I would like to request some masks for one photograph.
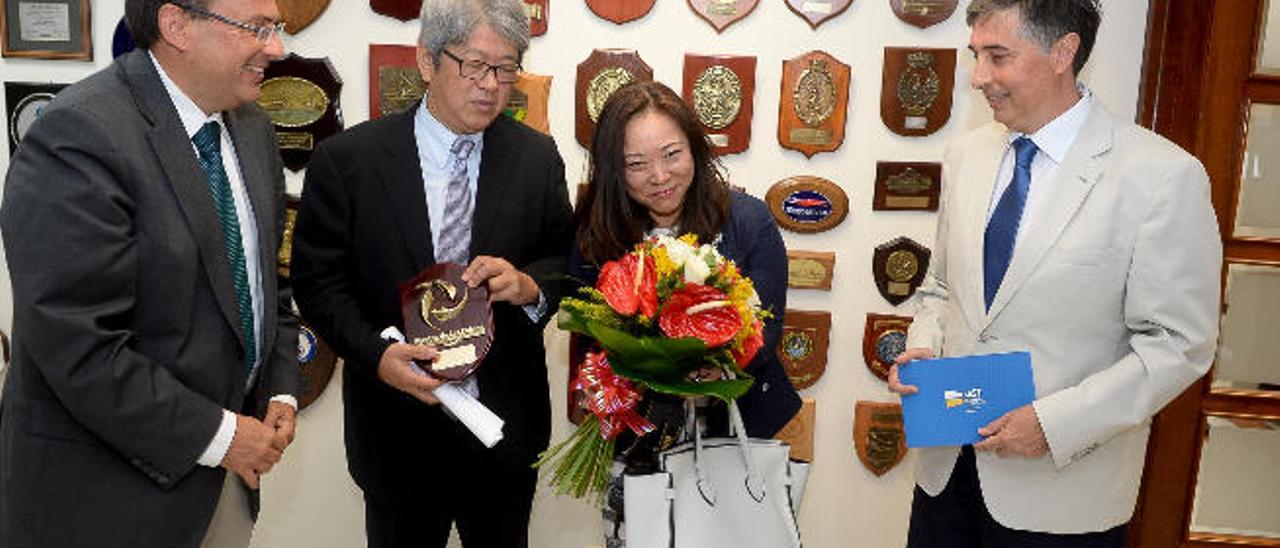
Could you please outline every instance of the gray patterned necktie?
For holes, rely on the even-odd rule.
[[[472,140],[459,136],[450,149],[453,161],[451,166],[445,204],[436,252],[436,262],[453,262],[465,265],[469,258],[471,235],[472,204],[467,160],[475,144]]]

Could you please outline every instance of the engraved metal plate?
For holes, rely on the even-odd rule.
[[[305,58],[293,53],[283,59],[272,63],[265,70],[262,92],[257,102],[275,124],[278,144],[283,162],[290,170],[299,171],[307,165],[317,144],[341,130],[343,125],[339,101],[342,83],[328,58]]]
[[[950,118],[953,94],[956,50],[936,48],[885,48],[881,103],[881,117],[887,127],[896,133],[906,136],[921,136],[931,134],[943,127]]]
[[[277,269],[279,274],[286,278],[290,276],[292,249],[292,243],[297,214],[300,204],[300,198],[292,195],[286,195],[284,214],[284,229],[277,256]]]
[[[873,209],[878,210],[916,210],[937,211],[940,192],[942,167],[940,163],[924,162],[877,162]]]
[[[878,289],[883,297],[892,304],[897,305],[909,298],[923,281],[927,271],[931,251],[910,238],[900,237],[876,247],[872,260],[873,276]]]
[[[592,122],[598,121],[599,115],[608,99],[613,93],[626,84],[636,80],[633,74],[621,67],[609,67],[596,74],[590,81],[586,100],[588,114]]]
[[[375,119],[387,114],[403,111],[419,101],[426,91],[426,84],[421,77],[416,60],[416,47],[409,45],[396,45],[370,44],[369,49],[370,93],[370,118]]]
[[[703,71],[694,82],[693,93],[694,112],[702,124],[713,130],[723,129],[735,121],[741,108],[743,96],[742,84],[733,71],[722,65],[715,65]]]
[[[926,28],[946,20],[955,12],[958,4],[957,0],[890,0],[891,7],[898,18],[907,23],[920,28]]]
[[[317,85],[305,79],[289,76],[282,76],[265,80],[262,84],[262,94],[258,102],[274,123],[278,126],[288,128],[297,128],[311,124],[319,120],[329,108],[329,100],[324,91]]]
[[[719,33],[729,26],[745,17],[754,10],[760,0],[686,0],[689,6],[698,16],[709,24]]]
[[[577,66],[575,89],[575,135],[578,141],[583,147],[590,148],[595,129],[595,124],[607,100],[617,89],[632,81],[642,81],[653,80],[653,71],[639,56],[636,51],[625,49],[596,49],[581,63]]]
[[[788,288],[831,290],[835,263],[835,252],[819,252],[795,250],[787,250],[788,264]]]
[[[878,476],[882,476],[902,461],[906,454],[906,445],[901,406],[899,404],[863,401],[857,401],[855,410],[854,430],[853,434],[857,455],[866,468]]]
[[[779,112],[778,139],[783,147],[800,151],[809,157],[819,152],[829,152],[838,149],[843,141],[849,96],[850,67],[824,52],[814,51],[783,62],[783,76]]]
[[[683,97],[693,110],[696,117],[715,153],[722,155],[738,153],[748,150],[750,142],[755,81],[756,58],[751,56],[709,55],[685,54],[683,74]]]

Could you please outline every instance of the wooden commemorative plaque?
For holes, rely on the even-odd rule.
[[[374,12],[403,21],[407,21],[418,18],[420,14],[422,4],[422,0],[370,0],[370,6]]]
[[[801,233],[812,233],[825,231],[841,223],[848,214],[848,197],[839,186],[829,180],[814,176],[801,175],[790,177],[776,183],[768,190],[765,199],[774,218],[782,228]]]
[[[586,0],[587,5],[592,12],[601,18],[619,25],[641,18],[651,10],[657,0]]]
[[[285,58],[272,63],[266,68],[258,104],[267,114],[275,125],[279,150],[285,166],[293,171],[299,171],[307,165],[316,146],[325,139],[342,130],[343,124],[339,102],[342,82],[328,58],[305,58],[293,53]]]
[[[882,380],[887,380],[889,368],[893,365],[896,359],[906,348],[907,331],[913,318],[906,316],[867,313],[863,344],[863,357],[868,368],[874,375]]]
[[[756,60],[754,56],[707,56],[686,54],[684,58],[683,85],[683,98],[690,106],[707,136],[713,150],[719,155],[739,153],[748,149],[750,143]]]
[[[633,81],[646,81],[654,79],[652,68],[643,61],[635,50],[627,49],[594,49],[588,58],[577,66],[575,89],[575,135],[578,141],[583,147],[590,149],[594,137],[595,123],[608,98],[622,86]]]
[[[516,120],[545,134],[549,134],[548,100],[553,76],[520,72],[517,81],[514,85],[504,113]]]
[[[898,18],[909,24],[923,29],[946,20],[954,13],[957,7],[957,0],[890,0],[891,7]]]
[[[408,342],[436,347],[438,354],[436,361],[416,364],[426,373],[445,380],[456,381],[470,375],[480,364],[491,346],[494,335],[493,315],[485,285],[470,288],[461,278],[465,266],[454,263],[438,263],[427,268],[413,278],[401,284],[399,290],[405,332]]]
[[[830,335],[831,313],[823,311],[807,311],[787,309],[785,313],[783,330],[777,351],[778,356],[786,371],[788,377],[796,389],[807,388],[816,382],[825,372]]]
[[[523,0],[526,13],[529,19],[530,31],[530,36],[540,36],[545,34],[548,28],[549,10],[549,0]]]
[[[321,395],[329,383],[336,367],[337,357],[331,347],[320,338],[304,319],[299,318],[299,336],[297,354],[300,369],[299,374],[299,410],[305,409]]]
[[[836,256],[834,252],[820,252],[797,250],[787,250],[788,264],[788,287],[802,289],[817,289],[830,291],[832,283]]]
[[[278,274],[286,278],[290,276],[292,250],[292,242],[297,214],[300,207],[300,198],[291,194],[285,194],[284,229],[277,256],[277,266]]]
[[[376,119],[384,115],[405,110],[422,98],[426,89],[426,85],[421,76],[416,59],[416,47],[409,45],[396,45],[370,44],[369,49],[369,80],[370,98],[369,113],[370,119]]]
[[[907,451],[901,406],[895,403],[856,401],[853,439],[858,457],[865,467],[877,476],[882,476],[902,461]]]
[[[745,17],[755,9],[760,0],[686,0],[689,6],[698,16],[709,24],[719,33],[729,26]]]
[[[913,210],[934,211],[938,209],[941,181],[942,167],[940,163],[930,162],[877,162],[875,185],[873,199],[873,210]]]
[[[886,47],[882,80],[881,101],[881,116],[884,123],[891,131],[904,136],[922,136],[932,134],[945,125],[951,116],[956,57],[956,50],[943,48],[902,48]]]
[[[811,28],[816,30],[818,26],[830,19],[844,12],[852,4],[852,0],[786,0],[787,7],[793,12],[807,22]]]
[[[275,0],[284,23],[286,32],[295,35],[316,21],[329,5],[331,0]]]
[[[809,157],[820,152],[829,152],[838,149],[843,141],[849,97],[850,67],[823,51],[813,51],[783,62],[783,74],[780,96],[778,138],[782,147],[799,151]]]
[[[774,439],[782,441],[789,445],[789,457],[794,460],[811,463],[814,459],[814,430],[816,422],[816,402],[813,398],[805,397],[802,401],[802,406],[795,416],[774,435]]]
[[[931,251],[908,237],[900,237],[876,247],[872,258],[873,277],[881,295],[894,306],[900,304],[911,296],[922,282],[927,272]]]
[[[49,83],[4,82],[5,105],[8,116],[7,124],[10,159],[15,153],[18,145],[22,138],[57,93],[68,86],[68,84]]]

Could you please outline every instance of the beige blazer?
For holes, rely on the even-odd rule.
[[[983,241],[986,215],[996,176],[1008,140],[1005,126],[993,123],[955,141],[944,154],[944,190],[931,269],[920,290],[921,306],[909,332],[908,347],[928,347],[941,357],[1025,350],[1031,353],[1036,392],[1035,407],[1051,451],[1039,460],[978,453],[977,467],[987,508],[999,523],[1015,529],[1059,533],[1097,532],[1127,522],[1132,514],[1140,482],[1151,416],[1209,369],[1216,345],[1222,248],[1203,165],[1174,144],[1134,124],[1117,120],[1096,99],[1085,124],[1063,161],[1035,213],[1022,227],[1007,274],[989,312],[983,309]],[[952,470],[958,447],[920,449],[916,469],[917,483],[931,496],[943,491]]]

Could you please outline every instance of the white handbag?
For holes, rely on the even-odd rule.
[[[662,452],[659,459],[660,473],[624,476],[625,537],[628,548],[784,548],[801,546],[796,518],[808,474],[809,464],[789,460],[789,445],[777,440],[747,439],[738,408],[731,403],[728,410],[732,429],[737,437],[703,439],[696,425],[686,429],[694,438]],[[691,408],[688,413],[691,420],[694,414]]]

